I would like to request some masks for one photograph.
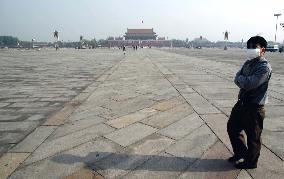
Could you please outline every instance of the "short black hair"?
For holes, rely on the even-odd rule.
[[[259,36],[254,36],[250,38],[247,42],[247,47],[248,47],[252,44],[254,45],[259,44],[261,48],[267,48],[267,42],[263,37]]]

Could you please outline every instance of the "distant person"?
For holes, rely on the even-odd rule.
[[[230,162],[235,163],[235,167],[239,169],[252,169],[257,168],[258,159],[260,155],[261,145],[261,134],[263,127],[263,121],[265,117],[265,113],[264,106],[267,102],[268,98],[268,86],[272,71],[272,68],[264,56],[267,45],[267,41],[262,37],[258,36],[253,36],[247,42],[247,54],[248,60],[243,65],[241,69],[236,74],[234,82],[240,89],[237,102],[234,106],[227,124],[227,130],[231,143],[233,149],[234,155],[227,160]],[[247,147],[246,145],[244,136],[242,132],[243,130],[247,136]]]
[[[126,49],[124,45],[123,47],[123,53],[125,56],[126,53]]]

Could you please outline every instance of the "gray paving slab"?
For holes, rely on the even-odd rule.
[[[180,104],[182,104],[186,102],[183,98],[182,96],[177,96],[179,97],[175,97],[168,100],[162,100],[158,102],[157,102],[153,105],[150,107],[152,108],[159,111],[165,111],[174,107]]]
[[[113,102],[102,106],[103,107],[111,110],[113,112],[106,114],[101,114],[101,116],[106,118],[109,119],[114,119],[121,116],[126,115],[133,112],[137,111],[150,106],[155,103],[154,102],[154,101],[145,96],[139,96],[139,97],[125,101],[121,102],[117,102],[111,101]]]
[[[3,107],[10,105],[12,103],[1,103],[0,101],[0,108]]]
[[[5,153],[0,159],[0,178],[2,179],[8,178],[13,171],[19,167],[19,166],[29,155],[29,153]]]
[[[175,140],[169,138],[155,133],[151,135],[127,147],[127,149],[128,153],[140,155],[153,155],[157,154],[161,152],[167,148],[171,145],[174,144]]]
[[[19,178],[23,179],[27,178],[62,178],[67,176],[71,174],[81,168],[83,168],[90,163],[100,160],[108,156],[112,153],[122,150],[120,146],[107,140],[103,139],[99,139],[97,140],[88,142],[72,149],[56,155],[52,157],[45,159],[33,164],[22,167],[18,170],[12,174],[10,178]]]
[[[228,99],[217,99],[213,100],[210,100],[210,101],[213,105],[218,107],[219,108],[232,108],[235,104],[237,101],[235,98],[234,100]]]
[[[249,176],[253,178],[280,178],[283,174],[283,145],[280,141],[283,133],[283,103],[284,95],[283,71],[278,64],[271,79],[269,95],[272,97],[270,103],[266,106],[267,116],[264,123],[263,144],[258,169],[238,172],[225,163],[225,158],[229,157],[230,153],[227,149],[229,145],[226,132],[226,122],[238,93],[238,89],[233,82],[233,77],[243,61],[239,60],[242,51],[228,53],[215,49],[201,50],[179,49],[164,50],[146,49],[130,52],[124,57],[120,51],[112,49],[100,49],[93,51],[63,50],[59,52],[44,50],[39,52],[31,51],[17,52],[13,54],[9,51],[1,52],[0,63],[0,127],[1,145],[0,152],[6,152],[21,141],[27,143],[21,148],[37,149],[32,153],[11,153],[15,158],[9,162],[9,173],[16,169],[10,178],[58,178],[80,176],[95,176],[108,178],[117,177],[169,178],[176,177],[188,169],[182,176],[198,178],[245,178]],[[49,134],[45,131],[28,134],[72,99],[76,101],[77,107],[73,107],[68,116],[59,116],[60,124],[55,132],[44,141],[44,136]],[[205,122],[190,118],[195,111]],[[272,57],[274,64],[283,63],[277,55]],[[7,154],[0,158],[1,163],[7,163]],[[43,140],[42,144],[37,148],[34,142]],[[37,139],[27,145],[32,138]],[[13,65],[12,61],[20,65]],[[183,98],[187,100],[186,104]]]
[[[183,104],[176,106],[173,108],[163,112],[158,113],[144,120],[142,120],[143,123],[157,128],[163,128],[185,117],[193,113],[194,112],[191,106],[186,103],[184,104]]]
[[[252,179],[252,178],[246,170],[241,170],[236,179]]]
[[[158,133],[169,137],[177,140],[182,138],[186,135],[190,133],[204,124],[204,123],[200,117],[195,113],[194,113],[164,128],[158,131]]]
[[[266,118],[268,119],[272,119],[284,116],[283,114],[284,110],[284,106],[280,105],[278,106],[268,106],[264,107],[266,108]]]
[[[91,117],[75,121],[68,121],[54,132],[49,138],[50,139],[55,139],[66,135],[71,134],[75,132],[83,130],[92,126],[98,125],[106,121],[106,119],[97,116],[93,116]]]
[[[153,134],[136,143],[129,146],[125,151],[114,153],[110,156],[105,159],[94,163],[88,166],[107,178],[110,178],[122,176],[128,173],[133,169],[142,165],[146,161],[157,156],[157,155],[174,142],[173,140],[166,137],[157,135],[158,134]]]
[[[18,143],[25,135],[27,135],[26,133],[20,132],[1,132],[0,135],[0,143],[1,145],[14,144]]]
[[[276,132],[283,132],[284,130],[284,116],[280,117],[275,117],[271,118],[267,117],[265,118],[263,124],[264,122],[263,126],[264,124],[264,130]]]
[[[202,115],[201,117],[216,135],[226,146],[226,147],[232,151],[231,143],[230,142],[227,132],[227,126],[228,118],[226,115],[222,114],[213,114],[209,115]]]
[[[0,147],[0,158],[5,152],[6,151],[13,147],[15,145],[13,144],[2,144]]]
[[[184,93],[194,93],[195,92],[193,88],[189,87],[190,86],[183,84],[179,84],[181,85],[174,85],[174,86],[179,92],[183,94]]]
[[[267,149],[264,147],[262,147],[257,169],[249,170],[248,171],[250,175],[254,178],[263,178],[263,179],[267,178],[278,179],[283,178],[284,173],[284,169],[283,171],[284,165],[283,160],[282,160],[276,156]]]
[[[123,116],[120,117],[112,120],[109,120],[105,123],[113,127],[117,128],[121,128],[125,127],[142,120],[150,116],[151,115],[153,115],[158,112],[157,110],[150,108],[148,108],[148,112],[147,113],[145,109],[140,110],[130,114]]]
[[[227,149],[221,142],[217,142],[217,143],[213,145],[210,149],[210,150],[206,151],[202,157],[196,162],[187,169],[179,178],[185,178],[183,179],[192,178],[235,178],[238,176],[239,170],[235,168],[232,164],[227,161],[226,159],[231,156],[230,152]]]
[[[262,134],[262,143],[275,153],[275,154],[283,160],[284,160],[284,131],[273,132],[264,130]]]
[[[25,122],[1,122],[0,128],[0,132],[11,131],[28,131],[32,130],[36,125],[37,127],[38,122],[31,121],[27,121]]]
[[[35,131],[34,131],[26,137],[26,138],[11,149],[10,152],[21,152],[26,153],[30,152],[30,153],[34,151],[55,129],[55,127],[53,126],[44,126],[42,127],[36,128]]]
[[[19,115],[13,115],[9,114],[11,115],[6,114],[2,114],[1,116],[0,114],[0,121],[4,121],[2,122],[6,121],[4,122],[14,121],[15,123],[16,119],[23,117]]]
[[[55,139],[51,139],[47,138],[37,149],[37,150],[33,152],[31,156],[23,163],[26,165],[41,160],[54,155],[65,150],[67,150],[79,145],[85,143],[105,134],[108,133],[112,132],[113,130],[112,128],[103,124],[99,124],[101,125],[92,126],[79,131],[77,131],[68,135],[63,136]]]
[[[65,49],[57,52],[46,49],[38,52],[32,51],[13,51],[15,50],[0,51],[0,125],[9,130],[13,125],[9,126],[4,122],[17,122],[18,128],[21,128],[24,135],[18,136],[17,141],[12,136],[6,141],[9,143],[22,140],[26,135],[32,131],[39,125],[43,123],[49,116],[63,107],[65,103],[70,101],[87,87],[93,83],[96,79],[107,70],[116,65],[122,59],[114,54],[120,54],[114,51],[110,54],[98,49],[96,51],[77,51],[73,49]],[[38,124],[25,128],[27,121],[38,121]]]
[[[148,161],[143,164],[143,165],[136,168],[130,173],[122,177],[123,178],[127,179],[144,178],[150,178],[154,179],[159,178],[167,179],[176,178],[180,173],[186,169],[187,165],[185,161],[178,158],[170,155],[168,154],[163,154],[155,156]]]
[[[105,135],[105,137],[125,147],[140,140],[149,135],[157,131],[157,129],[140,123],[136,123],[134,124],[133,124],[124,128],[117,130],[109,134]]]
[[[199,159],[203,154],[209,148],[214,144],[216,143],[217,139],[217,138],[211,130],[205,125],[203,125],[197,130],[196,130],[192,133],[178,141],[173,145],[166,150],[166,152],[177,157],[179,157],[188,162],[191,163]]]
[[[187,101],[194,109],[198,114],[205,114],[220,113],[220,111],[200,95],[197,93],[192,93],[188,94],[182,94]]]
[[[32,115],[26,119],[28,120],[26,121],[37,121],[45,118],[45,116],[41,114],[34,114],[36,115]]]

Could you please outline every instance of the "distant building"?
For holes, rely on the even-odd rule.
[[[158,37],[158,40],[166,40],[166,38],[164,37]]]
[[[154,28],[150,29],[128,29],[127,27],[127,31],[124,36],[125,38],[125,40],[156,40],[157,35],[156,34],[153,29]]]
[[[115,37],[115,40],[123,40],[123,37]]]
[[[166,40],[165,37],[159,37],[157,41],[157,36],[153,28],[151,29],[128,29],[127,27],[127,31],[124,36],[124,40],[122,37],[118,37],[114,39],[108,39],[108,46],[111,47],[120,47],[124,45],[125,46],[137,46],[144,47],[142,46],[155,47],[171,47],[171,40]]]

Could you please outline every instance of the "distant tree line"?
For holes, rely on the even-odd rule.
[[[36,46],[38,45],[50,47],[54,46],[54,43],[50,42],[44,42],[34,41],[36,42],[28,41],[20,41],[17,37],[9,36],[0,36],[0,47],[21,47],[28,48],[32,47],[32,43],[33,44]],[[70,48],[75,48],[81,46],[82,44],[85,46],[94,48],[99,46],[106,47],[108,43],[106,39],[101,39],[97,41],[95,38],[90,40],[86,39],[81,39],[83,40],[75,42],[65,41],[58,41],[59,47]]]
[[[225,46],[226,42],[222,41],[212,42],[203,37],[204,38],[198,37],[200,38],[196,38],[191,41],[187,38],[185,40],[173,39],[172,40],[172,46],[175,47],[184,47],[188,48],[192,47],[194,48],[199,47],[218,48],[222,48]],[[97,40],[94,38],[90,40],[86,39],[82,39],[81,41],[73,42],[67,41],[59,41],[58,43],[60,48],[75,48],[83,45],[90,48],[103,47],[108,47],[108,40],[113,40],[116,38],[112,37],[107,37],[109,38]],[[29,48],[33,45],[31,41],[20,41],[17,37],[7,36],[0,36],[0,47],[17,47],[18,45],[21,47]],[[235,47],[242,48],[246,47],[246,42],[231,42],[227,42],[227,47]],[[51,42],[37,42],[37,41],[33,43],[36,45],[40,44],[43,46],[51,47],[55,44]],[[277,44],[280,45],[280,44],[269,41],[268,44],[273,45]]]
[[[0,36],[0,46],[16,46],[18,44],[19,40],[18,38],[10,36]]]

